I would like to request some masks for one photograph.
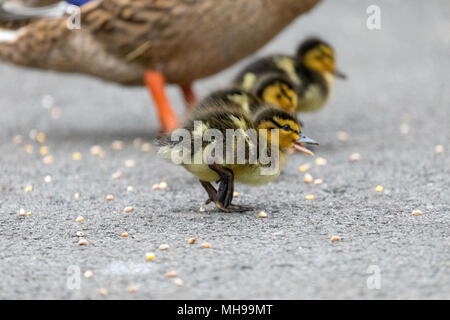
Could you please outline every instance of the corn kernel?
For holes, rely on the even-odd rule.
[[[267,218],[267,213],[266,213],[263,211],[262,211],[258,213],[258,217],[261,218]]]
[[[312,194],[308,194],[308,196],[307,194],[305,198],[308,200],[312,200],[316,197]]]
[[[76,199],[76,200],[80,198],[80,194],[79,193],[75,193],[74,195],[74,199]]]
[[[376,185],[375,191],[378,192],[382,192],[384,189],[384,187],[380,185],[378,185],[377,187]]]
[[[85,219],[81,216],[78,216],[75,221],[78,222],[83,222],[84,220]]]
[[[324,182],[323,181],[322,179],[315,179],[313,183],[315,184],[313,185],[320,185]]]
[[[99,294],[103,296],[106,296],[108,293],[107,289],[103,288],[99,289]]]
[[[210,243],[202,243],[202,247],[205,248],[210,248]]]
[[[347,133],[343,131],[339,131],[338,133],[337,131],[337,139],[340,141],[347,141],[349,137],[348,133]]]
[[[112,174],[112,179],[120,179],[121,177],[121,172],[116,172]]]
[[[27,193],[32,191],[33,189],[32,185],[29,185],[25,187],[24,191]]]
[[[194,244],[196,240],[195,238],[189,238],[188,241],[189,244]]]
[[[313,178],[311,174],[307,173],[304,176],[304,182],[307,184],[311,183],[313,180]]]
[[[48,155],[43,158],[43,163],[46,164],[50,164],[54,162],[54,157],[52,155]]]
[[[182,286],[184,285],[184,281],[183,280],[179,278],[175,278],[174,281],[174,283],[178,286]]]
[[[19,145],[23,143],[23,137],[21,135],[17,135],[13,137],[13,143],[17,145]]]
[[[33,213],[29,212],[28,211],[27,216],[31,216],[32,214]]]
[[[30,145],[28,144],[24,146],[24,149],[26,153],[31,154],[33,151],[33,147]]]
[[[308,169],[309,171],[310,165],[309,163],[306,164],[300,165],[298,168],[299,171],[302,172],[306,172]]]
[[[123,232],[121,235],[121,237],[128,237],[128,233],[127,232]]]
[[[319,157],[315,160],[315,164],[318,166],[325,166],[327,164],[327,160],[321,157]]]
[[[114,196],[110,194],[106,196],[106,200],[110,201],[114,200]]]
[[[47,155],[49,150],[50,149],[46,146],[41,146],[40,150],[40,154],[43,156]]]
[[[361,155],[358,153],[354,153],[349,156],[349,161],[352,162],[356,162],[360,160],[361,159]]]
[[[128,289],[128,291],[133,294],[134,294],[138,291],[138,287],[134,286],[130,286]]]
[[[133,211],[135,209],[133,207],[129,206],[127,207],[125,207],[124,210],[125,213],[129,213]]]
[[[133,160],[126,160],[125,162],[125,166],[128,168],[134,168],[136,166],[136,162]]]
[[[240,193],[236,191],[233,193],[233,197],[237,197],[236,198],[240,196]]]
[[[146,256],[145,254],[147,260],[150,260],[148,261],[154,260],[155,256],[155,253],[151,252],[147,253],[146,252]]]
[[[86,278],[90,278],[93,277],[94,274],[92,270],[87,270],[84,274],[85,279]]]
[[[159,249],[163,251],[168,250],[169,249],[169,245],[167,244],[164,244],[160,245]]]
[[[76,161],[77,161],[81,160],[82,156],[83,155],[79,152],[74,152],[72,155],[72,159]]]
[[[174,278],[176,276],[176,272],[174,271],[169,271],[167,274],[168,277],[170,278]]]
[[[41,144],[45,143],[46,141],[46,134],[41,132],[42,133],[38,133],[36,137],[37,142]]]
[[[111,147],[112,149],[117,151],[118,150],[122,150],[124,145],[124,143],[123,142],[119,140],[116,140],[112,142]]]
[[[164,189],[168,186],[166,182],[162,181],[164,182],[160,182],[159,187],[160,189]]]
[[[87,245],[87,240],[85,239],[80,239],[78,243],[81,247],[82,246]]]
[[[24,210],[22,207],[19,211],[19,215],[21,216],[25,216],[26,214],[25,208]]]
[[[151,144],[149,143],[144,143],[143,145],[142,143],[141,150],[144,152],[150,152],[152,148]]]
[[[421,214],[423,213],[419,210],[414,210],[411,214],[415,216],[423,215]]]
[[[331,241],[334,242],[341,240],[342,239],[338,236],[332,236]]]

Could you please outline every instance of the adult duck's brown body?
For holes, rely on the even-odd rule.
[[[146,85],[150,88],[157,106],[163,131],[172,129],[178,124],[164,92],[164,82],[181,85],[188,103],[194,99],[190,86],[193,81],[216,73],[256,51],[275,36],[299,15],[316,5],[320,0],[135,0],[104,0],[90,2],[81,8],[81,30],[70,30],[67,26],[67,17],[55,19],[43,18],[27,21],[26,25],[17,29],[16,39],[0,42],[0,60],[26,66],[70,72],[81,72],[126,85]],[[0,24],[0,28],[21,25],[7,21]]]

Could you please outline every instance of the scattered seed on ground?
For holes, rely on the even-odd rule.
[[[114,150],[119,151],[117,150],[122,150],[124,145],[124,143],[123,142],[119,140],[116,140],[112,142],[111,147]]]
[[[155,256],[155,253],[151,252],[147,252],[149,253],[145,253],[147,254],[145,255],[147,260],[154,260]]]
[[[114,200],[114,196],[110,194],[106,196],[106,200],[110,201]]]
[[[84,220],[85,219],[81,216],[78,216],[75,221],[78,222],[83,222]]]
[[[375,192],[383,192],[384,188],[383,186],[379,185],[377,185],[375,189]]]
[[[48,154],[49,150],[48,146],[41,146],[40,148],[40,152],[41,156],[46,156]]]
[[[33,151],[33,147],[30,145],[28,144],[24,146],[24,149],[26,153],[31,154]]]
[[[22,207],[19,211],[19,215],[21,216],[25,216],[26,214],[25,208],[24,210]]]
[[[128,291],[133,294],[134,294],[138,291],[138,287],[134,286],[130,286],[128,289]]]
[[[349,137],[348,133],[347,133],[343,131],[338,131],[336,135],[338,140],[341,141],[347,141]]]
[[[313,185],[320,185],[324,182],[323,181],[322,179],[315,179],[313,183],[315,184]]]
[[[202,247],[205,248],[210,248],[210,243],[202,243]]]
[[[103,296],[106,296],[108,293],[107,289],[103,288],[99,289],[99,294]]]
[[[351,162],[355,162],[360,160],[361,159],[361,155],[358,153],[354,153],[349,156],[349,161]]]
[[[133,160],[126,160],[125,162],[125,166],[128,168],[134,168],[136,166],[136,162]]]
[[[135,209],[133,207],[129,206],[124,208],[124,212],[129,213],[133,211]]]
[[[85,270],[84,277],[87,278],[92,278],[94,274],[92,270],[87,270],[86,272]]]
[[[184,285],[184,281],[183,280],[179,278],[175,278],[174,281],[174,283],[178,286],[182,286]]]
[[[120,179],[121,177],[121,172],[116,172],[112,174],[112,179]]]
[[[444,151],[444,147],[442,145],[439,145],[435,146],[435,153],[439,154],[443,152]]]
[[[319,157],[315,160],[315,164],[318,166],[325,166],[327,164],[327,160],[321,157]]]
[[[258,213],[258,217],[261,218],[267,218],[267,213],[263,211],[262,211]]]
[[[332,242],[335,242],[340,240],[342,239],[338,236],[332,236],[331,239]]]
[[[76,200],[80,198],[80,194],[79,193],[75,193],[74,195],[74,199],[76,199]]]
[[[41,144],[45,143],[46,141],[46,134],[42,132],[40,133],[38,133],[36,137],[36,141]]]
[[[304,182],[307,184],[311,183],[313,180],[313,178],[311,174],[307,173],[304,176]]]
[[[80,239],[78,243],[81,247],[82,246],[87,245],[87,240],[85,239]]]
[[[85,235],[84,234],[82,231],[79,231],[76,233],[77,237],[81,237]]]
[[[123,232],[121,235],[121,237],[128,237],[128,233],[127,232]]]
[[[131,186],[128,186],[127,189],[128,192],[131,192],[135,189]]]
[[[413,210],[411,214],[415,216],[423,215],[421,214],[423,213],[419,210]]]
[[[309,171],[310,165],[309,163],[306,164],[300,165],[298,168],[299,171],[302,172],[306,172],[308,169]]]
[[[45,183],[50,183],[52,181],[52,177],[48,175],[48,176],[45,177],[44,180]]]
[[[195,238],[189,238],[188,241],[189,244],[194,244],[196,240]]]
[[[152,149],[152,145],[149,143],[144,143],[143,145],[142,143],[141,150],[141,151],[146,152],[150,152]]]
[[[32,191],[33,190],[33,186],[31,185],[29,185],[25,187],[24,191],[27,193]]]
[[[23,143],[23,137],[21,135],[17,135],[13,137],[13,143],[17,145],[19,145]]]
[[[159,248],[160,250],[164,251],[169,249],[169,245],[167,244],[161,244]]]
[[[236,191],[233,193],[233,197],[237,197],[236,198],[240,196],[240,193]]]
[[[304,197],[308,200],[312,200],[316,197],[312,194],[309,194]]]
[[[174,278],[176,276],[176,272],[174,271],[169,271],[168,273],[167,271],[167,276],[170,278]]]
[[[199,208],[199,212],[205,212],[206,211],[206,207],[202,206]]]
[[[76,161],[77,161],[81,160],[82,156],[83,155],[79,152],[74,152],[72,155],[72,159]]]
[[[43,163],[46,164],[50,164],[54,162],[54,157],[52,155],[48,155],[43,158]]]

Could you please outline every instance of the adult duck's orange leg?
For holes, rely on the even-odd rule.
[[[144,77],[145,82],[153,97],[155,103],[161,126],[161,131],[166,132],[178,128],[178,121],[176,115],[171,106],[165,92],[165,82],[164,77],[161,73],[150,70],[146,70]]]
[[[181,88],[183,93],[184,99],[186,103],[187,108],[190,109],[195,104],[197,100],[194,92],[192,88],[192,84],[187,84],[189,85],[182,85]]]

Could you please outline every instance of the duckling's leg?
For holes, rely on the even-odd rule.
[[[165,92],[165,83],[164,76],[160,73],[155,71],[147,70],[144,77],[145,82],[153,97],[156,107],[158,114],[162,132],[170,131],[178,127],[178,121],[176,115],[171,106]]]
[[[210,169],[214,171],[220,176],[219,185],[216,196],[214,199],[216,206],[221,210],[226,212],[231,211],[239,211],[241,212],[250,210],[251,208],[247,206],[241,206],[235,205],[231,203],[233,199],[234,189],[234,174],[232,170],[228,168],[220,166],[214,163],[209,165]]]
[[[186,85],[182,85],[181,87],[186,105],[187,109],[189,109],[193,107],[196,102],[197,101],[196,96],[192,88],[192,84],[188,84]]]
[[[217,194],[217,190],[212,186],[210,182],[199,180],[202,185],[207,192],[209,196],[209,198],[205,203],[205,204],[209,204],[210,202],[215,201]]]

